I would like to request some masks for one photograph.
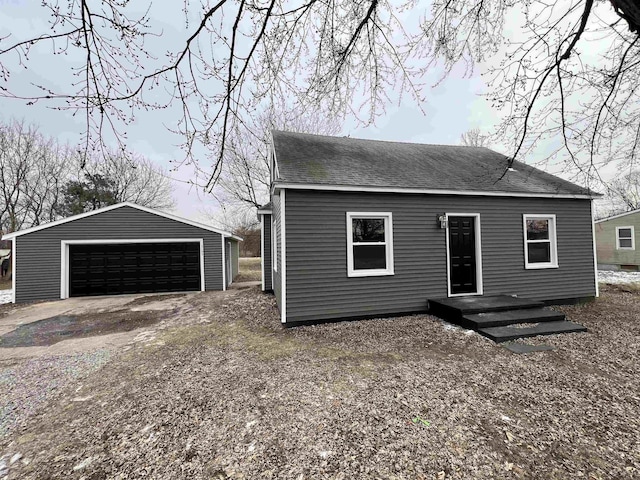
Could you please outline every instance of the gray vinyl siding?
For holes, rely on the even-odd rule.
[[[281,242],[280,215],[281,214],[280,205],[280,196],[276,194],[272,197],[273,235],[276,245],[275,254],[276,257],[273,261],[275,266],[272,272],[273,274],[272,282],[273,289],[279,309],[282,311],[281,280],[281,274],[282,270],[281,265],[281,250],[280,252]]]
[[[233,264],[232,255],[232,241],[229,239],[225,239],[225,278],[227,287],[232,283],[233,279],[233,271],[232,262]]]
[[[437,225],[436,215],[446,213],[480,213],[484,294],[510,294],[546,300],[595,296],[595,282],[592,237],[591,204],[590,200],[390,194],[286,190],[287,274],[286,278],[287,322],[309,321],[336,318],[380,315],[424,310],[428,298],[447,297],[446,232]],[[393,212],[394,276],[347,278],[346,235],[346,214],[350,212]],[[558,269],[526,270],[524,264],[523,214],[556,214]]]
[[[222,242],[220,234],[126,206],[20,236],[13,240],[17,242],[16,275],[16,303],[44,299],[60,299],[61,281],[61,240],[69,240],[163,239],[176,238],[202,238],[204,249],[204,273],[206,290],[222,290]]]
[[[231,239],[231,254],[232,279],[233,281],[239,272],[239,241]]]
[[[264,250],[261,254],[264,272],[264,290],[269,291],[273,290],[272,279],[272,241],[271,237],[272,229],[272,216],[266,213],[263,217],[263,232],[262,230]]]

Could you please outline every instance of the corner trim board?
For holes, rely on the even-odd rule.
[[[265,233],[264,226],[265,224],[264,219],[264,215],[261,215],[261,285],[263,293],[266,287],[265,282],[265,256],[264,245]]]
[[[227,287],[226,276],[226,265],[225,244],[225,240],[224,235],[221,239],[222,243],[222,275],[223,287],[223,291],[226,291]]]
[[[12,263],[12,303],[16,304],[16,275],[17,253],[17,238],[12,239],[12,255],[11,259]]]
[[[282,263],[281,280],[281,296],[282,294],[281,322],[286,324],[287,313],[286,290],[286,234],[285,211],[286,213],[285,204],[285,190],[282,190],[281,195],[281,259]]]
[[[595,223],[594,204],[594,200],[592,200],[591,203],[592,230],[593,259],[594,265],[594,270],[595,292],[595,297],[598,298],[599,296],[598,267],[597,257],[596,234],[595,229],[596,221]]]

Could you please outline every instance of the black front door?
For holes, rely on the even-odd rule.
[[[450,281],[450,294],[473,293],[477,293],[476,270],[477,272],[476,259],[475,230],[475,217],[469,216],[448,216],[449,233]]]

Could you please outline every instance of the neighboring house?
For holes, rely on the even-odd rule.
[[[595,222],[598,268],[605,270],[640,270],[640,224],[640,209],[599,220]]]
[[[238,270],[238,242],[241,238],[212,227],[131,203],[121,203],[6,235],[4,239],[13,240],[13,281],[14,303],[79,296],[188,291],[225,290]]]
[[[517,161],[507,170],[508,158],[487,148],[414,144],[322,136],[274,131],[271,156],[272,184],[271,203],[258,210],[262,225],[263,291],[274,291],[283,323],[291,325],[328,320],[371,317],[426,311],[428,298],[506,294],[542,300],[548,303],[568,302],[598,296],[592,210],[593,192]]]

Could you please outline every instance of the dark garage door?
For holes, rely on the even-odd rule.
[[[199,291],[201,287],[200,264],[200,242],[184,242],[182,243],[154,243],[69,245],[69,296],[109,295],[120,294],[187,291]]]

